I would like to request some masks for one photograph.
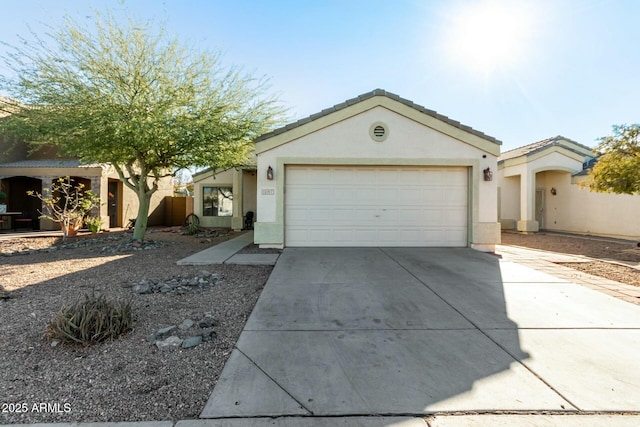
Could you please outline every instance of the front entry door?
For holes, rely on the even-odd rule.
[[[118,227],[118,211],[119,213],[118,204],[118,187],[119,181],[114,181],[110,180],[108,183],[108,204],[109,226],[111,228]]]
[[[541,231],[545,226],[544,221],[544,189],[537,189],[535,199],[535,219],[538,223],[538,227]]]

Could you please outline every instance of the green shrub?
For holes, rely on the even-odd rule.
[[[193,235],[197,234],[200,230],[200,226],[192,222],[185,226],[183,231],[183,235]]]
[[[93,233],[98,233],[100,230],[102,219],[99,217],[95,217],[89,216],[84,219],[84,222],[89,231]]]
[[[72,305],[63,307],[47,325],[47,337],[51,340],[55,339],[65,342],[87,344],[91,344],[114,338],[126,333],[132,329],[132,317],[131,302],[109,300],[103,295],[98,296],[85,294],[83,298],[79,298]]]

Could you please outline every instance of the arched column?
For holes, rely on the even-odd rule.
[[[535,218],[535,189],[536,185],[535,180],[535,173],[527,170],[525,173],[521,174],[520,185],[520,208],[521,218],[517,223],[517,230],[521,232],[535,232],[539,231],[539,225]]]

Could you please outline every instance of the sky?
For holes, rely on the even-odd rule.
[[[96,10],[112,9],[116,15],[164,23],[169,33],[195,49],[223,53],[223,64],[243,67],[249,73],[270,78],[271,90],[289,110],[290,119],[294,121],[378,88],[394,93],[502,141],[502,152],[560,134],[590,147],[596,147],[598,138],[611,134],[611,125],[639,123],[640,87],[640,1],[630,0],[256,0],[99,0],[0,0],[0,41],[16,45],[19,35],[44,34],[48,26],[60,26],[64,15],[89,23]],[[7,48],[0,43],[0,56]]]

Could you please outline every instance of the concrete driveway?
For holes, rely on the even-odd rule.
[[[463,248],[299,248],[284,250],[201,416],[207,418],[313,415],[317,416],[418,415],[444,411],[640,411],[640,307],[499,257]]]

